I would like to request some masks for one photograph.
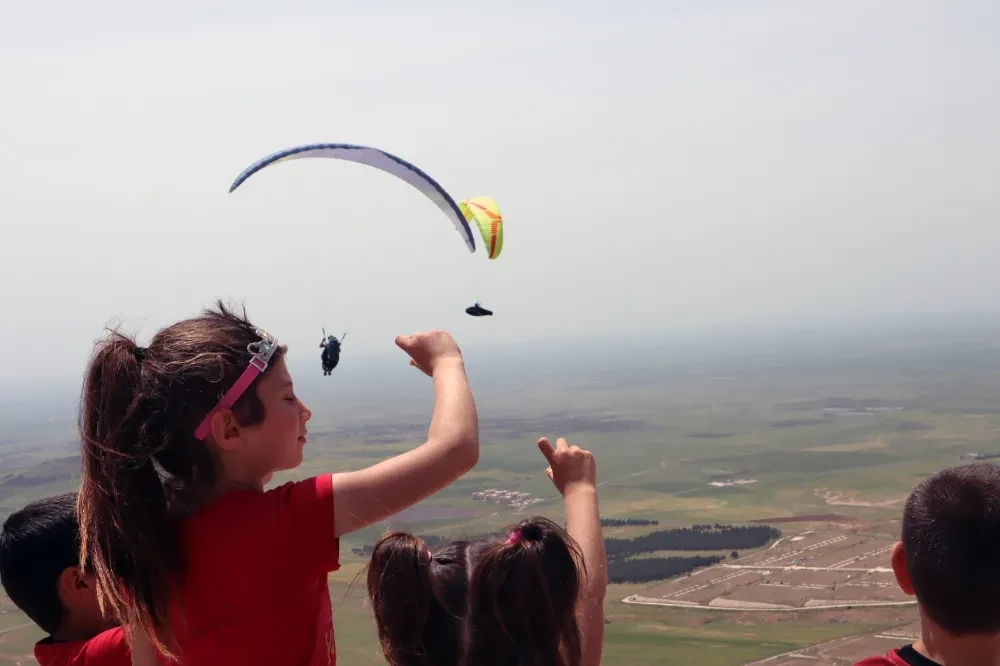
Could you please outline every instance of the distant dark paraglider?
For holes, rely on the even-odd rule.
[[[473,306],[466,308],[466,313],[474,317],[489,316],[493,315],[492,311],[482,307],[477,301]]]
[[[324,376],[330,375],[339,363],[342,344],[342,340],[346,338],[346,332],[339,341],[335,336],[331,335],[326,337],[321,341],[320,346],[324,350],[321,354],[321,362]],[[323,334],[326,336],[324,329]]]

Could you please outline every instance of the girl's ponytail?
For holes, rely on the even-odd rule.
[[[405,532],[394,532],[384,536],[375,544],[367,576],[368,595],[371,601],[381,647],[386,660],[391,666],[413,666],[429,663],[423,633],[429,617],[432,594],[430,582],[430,555],[421,539]]]
[[[464,650],[464,626],[467,613],[468,578],[481,553],[489,547],[487,543],[458,541],[446,545],[432,554],[421,539],[404,532],[393,532],[384,536],[375,544],[367,576],[367,585],[383,654],[390,666],[459,666]]]
[[[157,650],[168,656],[177,656],[165,643],[171,636],[171,591],[185,571],[182,552],[165,488],[193,496],[216,487],[220,467],[214,451],[194,435],[200,421],[215,407],[228,388],[242,375],[251,359],[249,345],[261,341],[257,329],[248,319],[245,311],[237,313],[219,302],[215,308],[159,331],[146,350],[116,330],[98,344],[86,372],[80,411],[82,482],[78,501],[81,529],[81,561],[97,575],[98,597],[104,611],[122,621],[133,619],[143,626]],[[252,426],[265,419],[264,407],[253,386],[236,401],[231,410],[239,425]],[[284,347],[277,348],[276,355],[284,354]]]
[[[159,649],[171,654],[158,637],[158,630],[167,624],[169,574],[180,569],[180,554],[167,513],[167,502],[161,479],[152,459],[156,449],[143,431],[150,404],[141,392],[144,350],[117,331],[97,346],[85,379],[79,425],[82,445],[82,480],[78,501],[81,530],[81,561],[83,566],[96,572],[99,603],[105,612],[125,623],[132,612]]]
[[[579,547],[563,529],[545,518],[536,517],[514,526],[506,542],[495,545],[482,556],[472,575],[469,603],[469,643],[466,663],[478,666],[578,666],[581,658],[581,638],[575,614],[583,564]]]

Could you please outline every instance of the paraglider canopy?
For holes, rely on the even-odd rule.
[[[475,223],[479,229],[485,244],[485,250],[489,259],[494,260],[500,255],[503,245],[503,229],[502,216],[498,205],[491,197],[474,197],[462,201],[458,204],[466,220]]]
[[[321,143],[298,146],[280,151],[259,160],[245,169],[233,182],[229,191],[233,192],[247,179],[257,172],[271,165],[293,159],[312,158],[323,158],[345,160],[367,165],[391,174],[408,183],[426,196],[451,220],[456,229],[461,235],[470,252],[475,252],[475,239],[465,213],[454,200],[434,179],[414,165],[394,155],[378,149],[364,146],[342,143]]]
[[[228,190],[232,193],[245,181],[259,171],[277,163],[295,159],[312,158],[338,159],[367,165],[393,175],[409,184],[430,199],[450,220],[462,238],[470,253],[475,253],[476,243],[471,224],[477,227],[484,242],[485,253],[490,260],[495,260],[501,254],[504,239],[503,222],[499,207],[491,197],[482,196],[469,198],[457,203],[434,179],[414,165],[394,155],[372,147],[343,143],[318,143],[298,146],[276,152],[255,162],[238,175]],[[492,316],[492,312],[484,308],[478,302],[465,310],[471,316]],[[331,335],[328,346],[324,332],[324,353],[340,353],[340,343]]]

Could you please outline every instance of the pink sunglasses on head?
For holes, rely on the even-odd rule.
[[[250,343],[247,347],[248,351],[252,356],[248,366],[219,402],[203,419],[195,430],[195,438],[202,441],[209,434],[211,418],[217,413],[224,410],[230,409],[233,405],[252,383],[256,377],[264,372],[267,368],[270,360],[277,348],[275,337],[260,329],[256,329],[255,333],[262,339],[258,342]]]

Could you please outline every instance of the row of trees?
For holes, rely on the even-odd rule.
[[[714,525],[695,525],[690,528],[676,528],[656,531],[630,539],[605,538],[605,547],[609,560],[623,560],[635,555],[666,550],[687,551],[691,550],[734,551],[761,547],[781,536],[780,530],[766,525],[732,526],[718,524]],[[421,535],[429,549],[433,549],[455,539],[436,535]],[[607,521],[617,521],[613,526],[658,524],[658,521],[646,521],[639,519],[602,519],[602,525]],[[506,538],[506,533],[482,533],[468,538],[472,540]],[[367,557],[372,554],[372,547],[367,545],[353,550],[358,556]],[[679,558],[687,561],[692,558]],[[670,560],[678,558],[664,558]]]
[[[659,520],[629,518],[625,519],[613,518],[601,518],[601,525],[604,527],[639,526],[659,525]]]
[[[740,526],[696,526],[697,528],[679,528],[657,531],[631,539],[605,538],[605,547],[609,558],[624,558],[634,555],[665,550],[731,550],[757,548],[765,545],[780,536],[780,530],[766,525]]]
[[[721,562],[724,558],[720,556],[673,556],[669,557],[634,558],[608,560],[608,579],[610,583],[641,583],[669,578],[687,573],[697,568],[714,564]]]

